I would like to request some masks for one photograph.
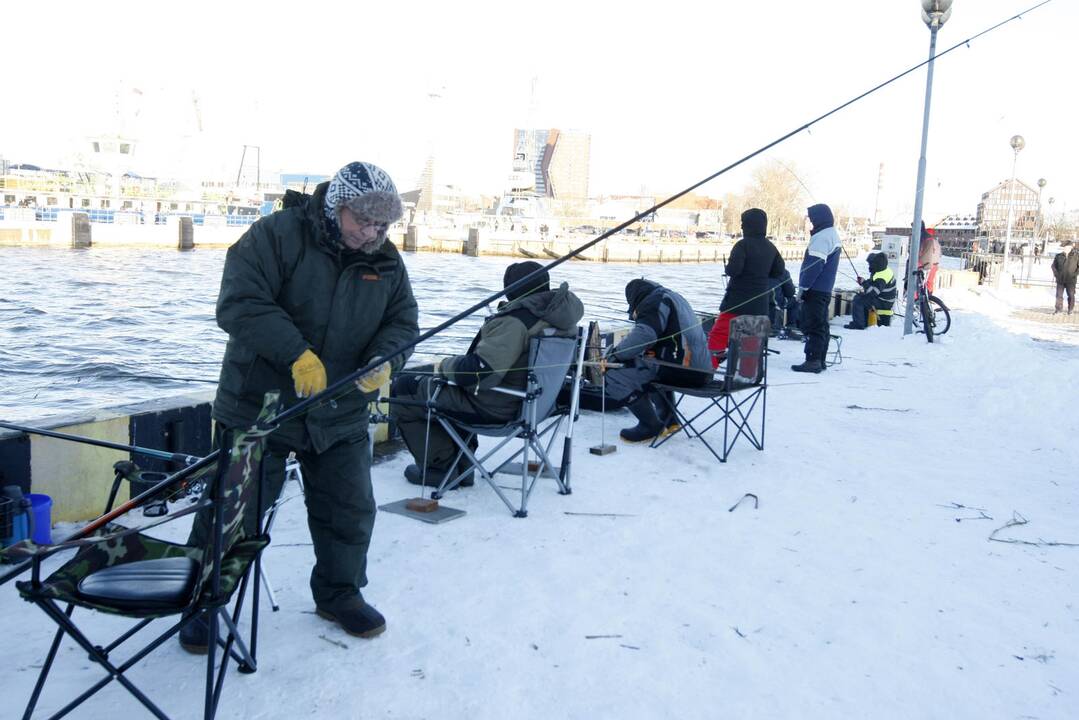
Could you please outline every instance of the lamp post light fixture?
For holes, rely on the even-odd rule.
[[[1010,138],[1009,143],[1013,150],[1013,167],[1008,191],[1007,220],[1005,240],[1001,269],[998,275],[998,286],[999,286],[1008,267],[1010,256],[1010,245],[1013,225],[1014,213],[1013,206],[1017,158],[1019,153],[1025,146],[1025,139],[1020,135],[1015,135]]]
[[[906,302],[907,310],[904,314],[904,336],[913,333],[913,318],[914,296],[917,285],[914,274],[917,269],[917,260],[920,250],[920,234],[922,223],[923,202],[926,167],[926,155],[934,65],[937,32],[949,18],[951,14],[952,0],[921,0],[922,18],[930,31],[930,42],[920,155],[916,188],[915,209],[911,232],[910,257],[906,288]]]

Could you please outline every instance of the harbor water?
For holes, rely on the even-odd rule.
[[[227,337],[213,319],[225,250],[221,248],[176,251],[125,249],[0,248],[0,418],[14,422],[25,422],[214,388]],[[625,322],[624,285],[631,279],[644,276],[681,292],[697,310],[716,312],[725,286],[722,264],[600,264],[571,260],[554,269],[552,282],[567,281],[585,303],[587,319],[598,319],[605,330]],[[431,328],[499,288],[509,258],[419,253],[403,253],[421,313],[421,328]],[[437,353],[463,352],[485,315],[481,311],[418,347],[413,360]]]

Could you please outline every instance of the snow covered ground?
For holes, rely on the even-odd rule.
[[[573,495],[559,497],[552,484],[536,489],[527,519],[513,519],[491,490],[480,485],[451,494],[443,503],[468,511],[464,517],[437,527],[383,512],[377,521],[365,596],[388,617],[388,632],[374,640],[359,640],[314,615],[306,583],[312,556],[301,499],[285,504],[266,558],[282,610],[262,614],[257,675],[229,675],[220,716],[227,718],[1012,718],[1069,719],[1079,717],[1079,545],[1079,529],[1078,325],[1033,323],[1022,308],[1051,304],[1051,290],[940,293],[955,308],[951,332],[930,346],[922,336],[901,337],[901,325],[858,332],[842,330],[844,362],[818,376],[792,373],[801,345],[778,341],[770,369],[765,452],[740,444],[722,467],[696,442],[680,437],[657,449],[623,445],[605,458],[586,453],[601,440],[601,417],[584,413],[575,438]],[[0,636],[6,663],[0,684],[3,717],[14,717],[27,698],[53,626],[8,586],[0,592]],[[175,717],[197,717],[205,665],[169,642],[131,674]],[[53,711],[101,674],[66,640],[40,708]],[[120,687],[110,686],[76,713],[79,718],[143,717],[145,713]],[[376,466],[373,479],[380,504],[414,495],[400,473],[411,458],[404,452]],[[102,636],[119,621],[81,611],[85,625]],[[606,441],[613,442],[631,416],[618,412],[605,418]],[[756,510],[748,499],[728,511],[747,492],[760,497]]]

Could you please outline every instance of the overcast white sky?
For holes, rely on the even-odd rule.
[[[12,161],[62,163],[88,133],[122,130],[142,140],[132,169],[145,174],[235,176],[243,144],[261,146],[263,171],[331,172],[352,158],[384,165],[403,190],[414,186],[432,143],[438,148],[440,180],[492,195],[505,189],[514,126],[577,128],[592,134],[592,192],[675,192],[928,57],[929,38],[917,0],[800,0],[623,2],[550,0],[542,3],[474,2],[253,3],[243,2],[126,3],[105,1],[5,3],[3,43],[7,69],[0,112],[0,154]],[[1079,2],[1053,1],[936,62],[926,189],[927,212],[973,212],[982,192],[1011,175],[1010,136],[1025,136],[1017,176],[1032,184],[1044,176],[1055,211],[1079,208],[1076,71],[1079,67]],[[886,166],[881,206],[885,215],[907,212],[913,203],[926,75],[924,68],[768,152],[794,168],[815,199],[870,214],[876,201],[878,165]],[[952,17],[939,36],[940,51],[1034,4],[1038,0],[956,0]],[[741,190],[757,160],[712,182],[703,192],[714,195]],[[538,78],[535,107],[530,111],[531,78]],[[197,96],[203,131],[198,133],[193,95]],[[445,88],[437,104],[426,97],[434,88]]]

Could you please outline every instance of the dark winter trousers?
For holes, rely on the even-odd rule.
[[[1075,304],[1076,278],[1072,278],[1064,283],[1058,281],[1056,285],[1056,290],[1055,311],[1060,312],[1063,308],[1063,299],[1065,291],[1067,292],[1067,310],[1069,313],[1073,312]]]
[[[304,480],[304,497],[316,561],[310,577],[311,590],[316,604],[327,604],[338,596],[355,595],[367,584],[366,565],[376,511],[370,476],[371,456],[368,438],[340,442],[319,454],[310,449],[298,450],[278,441],[271,434],[264,459],[265,477],[261,493],[261,506],[266,509],[279,497],[284,481],[285,459],[295,449]],[[212,514],[203,510],[196,517],[189,542],[201,543],[211,530]],[[244,520],[247,533],[254,535],[261,512],[252,504],[247,507]]]
[[[823,363],[826,359],[830,337],[828,317],[829,304],[832,298],[831,294],[814,290],[808,290],[803,293],[801,314],[802,326],[802,331],[806,337],[805,354],[807,360],[819,360]]]
[[[868,325],[869,312],[874,303],[866,300],[866,296],[862,293],[857,293],[852,300],[852,320],[849,327],[852,329],[865,329]]]
[[[391,416],[418,465],[447,471],[460,450],[442,426],[433,416],[428,422],[428,410],[423,406],[391,403],[390,410]],[[438,394],[435,404],[441,413],[460,420],[463,424],[489,424],[507,421],[517,416],[519,412],[519,404],[497,411],[490,411],[476,406],[471,392],[456,386],[443,385]],[[411,373],[399,375],[394,381],[391,390],[391,397],[409,402],[427,402],[437,386],[431,375],[418,374],[424,370],[430,373],[431,367],[423,368],[413,368]]]

